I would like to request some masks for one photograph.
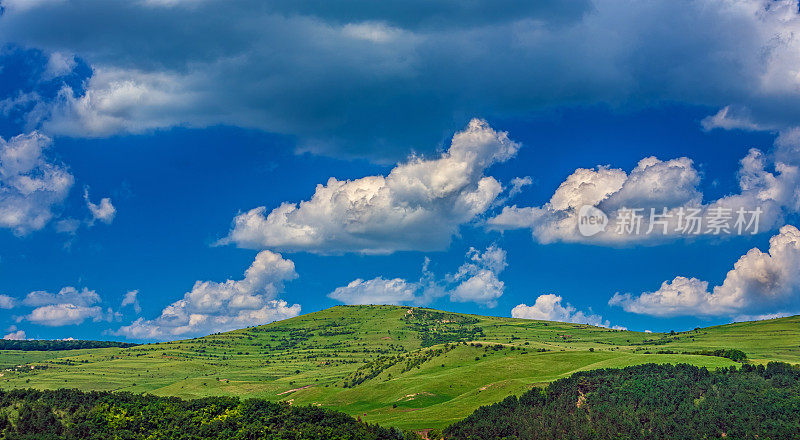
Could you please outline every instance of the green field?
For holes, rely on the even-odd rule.
[[[284,400],[294,404],[310,404],[343,411],[371,422],[411,429],[442,428],[471,414],[476,408],[582,370],[652,363],[687,363],[712,368],[736,365],[733,361],[720,357],[681,353],[732,348],[744,351],[752,362],[763,363],[774,360],[800,364],[800,316],[704,328],[672,334],[619,331],[585,325],[458,314],[427,309],[392,306],[339,306],[263,326],[255,327],[188,340],[130,347],[52,352],[0,351],[0,364],[4,369],[0,382],[3,389],[34,387],[44,389],[121,390],[191,398],[213,395],[229,395]]]

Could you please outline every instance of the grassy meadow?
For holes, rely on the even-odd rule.
[[[192,339],[131,347],[43,352],[0,351],[0,388],[26,388],[125,391],[186,398],[220,395],[255,397],[340,410],[371,422],[411,429],[442,428],[470,414],[477,408],[583,370],[619,367],[650,363],[687,363],[711,369],[736,365],[733,361],[720,357],[683,353],[730,348],[743,350],[755,364],[774,360],[800,364],[800,316],[696,329],[672,334],[619,331],[585,325],[469,315],[398,306],[339,306],[275,323]]]

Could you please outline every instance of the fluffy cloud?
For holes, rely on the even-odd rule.
[[[795,162],[771,162],[760,150],[752,149],[741,161],[739,173],[740,193],[705,202],[699,189],[700,175],[691,160],[685,157],[664,161],[651,157],[642,159],[631,172],[602,166],[592,169],[577,169],[557,188],[548,203],[537,207],[505,206],[500,213],[487,220],[487,228],[497,230],[530,228],[535,241],[546,243],[561,241],[603,244],[617,244],[631,242],[656,242],[677,237],[687,237],[706,234],[728,235],[747,233],[769,230],[781,224],[786,214],[800,211],[800,154]],[[592,234],[582,234],[579,225],[584,207],[597,208],[608,216],[608,223],[603,230],[594,230]],[[631,209],[638,209],[639,226],[625,220]],[[721,218],[728,227],[723,229],[712,227],[713,217]],[[759,211],[757,224],[753,223],[755,210]],[[698,223],[692,223],[691,216],[700,219]]]
[[[33,323],[48,326],[58,326],[75,325],[83,323],[85,320],[90,319],[96,322],[107,320],[107,316],[99,306],[89,307],[66,303],[64,304],[55,304],[38,307],[32,310],[24,319]]]
[[[506,260],[506,252],[502,249],[493,245],[488,248],[482,253],[472,247],[467,254],[468,261],[461,266],[456,273],[448,278],[457,284],[450,294],[451,301],[459,302],[474,302],[494,308],[504,291],[504,283],[497,278],[507,265]]]
[[[4,341],[5,340],[25,340],[26,338],[26,332],[22,330],[16,330],[18,331],[13,331],[3,336]]]
[[[800,105],[797,70],[800,21],[795,0],[711,0],[703,2],[587,0],[527,2],[413,2],[411,6],[376,5],[355,1],[336,9],[322,2],[240,2],[159,0],[132,2],[85,1],[81,2],[5,0],[0,43],[40,48],[51,55],[53,71],[69,69],[72,54],[89,63],[94,71],[84,90],[64,89],[60,98],[37,109],[42,126],[54,133],[89,136],[146,131],[164,127],[230,124],[297,136],[303,148],[395,157],[410,145],[436,145],[442,130],[467,115],[527,115],[533,110],[563,105],[681,102],[698,105],[747,109],[749,124],[780,128],[797,123]],[[732,120],[730,111],[715,119]]]
[[[524,187],[532,184],[533,182],[531,176],[527,176],[523,177],[516,177],[511,180],[511,188],[509,191],[509,197],[513,197],[521,193]]]
[[[116,214],[116,209],[113,205],[110,198],[102,198],[99,204],[96,204],[91,201],[89,197],[88,188],[85,188],[84,193],[84,199],[89,210],[92,216],[90,223],[93,223],[98,220],[109,225],[112,222]]]
[[[284,283],[297,277],[294,267],[294,263],[271,251],[261,251],[240,280],[228,280],[224,282],[204,281],[197,281],[190,292],[186,293],[183,298],[165,307],[157,318],[150,320],[139,318],[130,325],[121,327],[115,334],[138,339],[169,339],[189,335],[205,334],[236,329],[253,325],[259,325],[296,316],[300,313],[300,304],[289,305],[286,301],[275,299],[283,289]]]
[[[321,253],[342,252],[388,253],[400,250],[437,250],[446,248],[459,226],[469,221],[489,208],[503,188],[493,177],[484,176],[484,172],[490,165],[507,160],[517,152],[519,144],[509,140],[506,133],[494,131],[483,121],[474,119],[466,129],[454,135],[449,149],[436,159],[415,158],[394,167],[387,176],[371,176],[344,182],[331,177],[325,185],[318,185],[310,200],[297,203],[284,203],[268,213],[265,207],[256,208],[235,217],[230,235],[221,242],[252,248],[274,248],[295,251],[302,250]]]
[[[112,68],[97,68],[89,79],[87,89],[83,95],[77,96],[72,88],[66,86],[50,101],[40,101],[36,107],[42,128],[46,132],[79,137],[101,137],[123,132],[139,133],[158,128],[170,127],[175,121],[169,114],[185,114],[190,111],[188,107],[197,103],[191,98],[192,92],[184,89],[193,82],[190,78],[168,73],[152,73]]]
[[[51,142],[50,138],[34,131],[29,134],[19,135],[8,140],[0,139],[0,227],[11,229],[20,236],[42,228],[52,219],[54,207],[64,201],[73,183],[73,177],[64,166],[48,160],[45,153]]]
[[[413,303],[419,300],[416,296],[419,286],[415,283],[410,283],[403,279],[398,278],[390,279],[386,279],[382,277],[378,277],[370,280],[357,279],[344,286],[336,288],[333,292],[329,294],[329,297],[347,304],[394,304]]]
[[[545,294],[537,297],[533,305],[529,306],[523,303],[514,307],[511,312],[512,317],[525,319],[540,320],[586,324],[622,330],[627,329],[619,326],[611,326],[609,321],[603,319],[600,315],[588,313],[579,310],[567,303],[562,306],[563,297],[553,294]]]
[[[15,307],[17,303],[16,299],[7,295],[1,294],[0,295],[0,309],[10,309]]]
[[[65,75],[73,71],[77,64],[74,56],[69,55],[57,52],[53,52],[49,56],[46,68],[43,75],[45,79],[54,79]]]
[[[137,314],[141,312],[141,307],[137,297],[139,292],[138,290],[127,291],[121,303],[121,307],[132,306],[134,310]]]
[[[101,299],[97,292],[86,288],[78,289],[68,285],[56,293],[52,293],[45,291],[33,291],[29,293],[21,300],[5,295],[0,295],[0,308],[8,309],[20,307],[32,309],[27,314],[15,317],[17,321],[27,321],[46,326],[60,326],[80,324],[89,319],[95,322],[116,320],[120,315],[109,308],[103,309],[100,305]]]
[[[97,304],[101,302],[101,298],[95,291],[84,288],[80,290],[70,286],[62,288],[57,294],[44,291],[32,291],[22,301],[23,306],[34,307],[30,313],[20,318],[37,324],[48,326],[60,326],[81,324],[89,318],[95,322],[112,320],[116,315],[110,308],[105,311]]]
[[[439,297],[448,296],[453,302],[473,302],[490,307],[495,307],[505,288],[503,281],[499,280],[499,275],[506,267],[506,251],[492,244],[483,253],[471,247],[466,255],[467,261],[460,266],[456,273],[447,275],[442,279],[438,279],[428,269],[429,259],[425,260],[421,278],[414,283],[400,278],[388,279],[380,276],[370,280],[357,279],[344,286],[337,288],[328,296],[348,304],[427,304]]]
[[[679,276],[671,281],[665,281],[657,291],[643,293],[638,296],[616,293],[608,304],[624,307],[627,312],[657,316],[696,315],[721,316],[751,315],[782,308],[797,311],[800,306],[800,233],[795,226],[787,225],[782,227],[777,235],[771,237],[768,252],[763,252],[755,247],[738,259],[732,270],[728,272],[722,284],[709,290],[709,283],[698,279]]]
[[[71,304],[79,306],[90,306],[99,303],[101,300],[96,291],[85,288],[81,290],[69,286],[63,288],[55,294],[44,291],[34,291],[29,293],[22,302],[24,305],[35,307],[44,305],[63,304]]]

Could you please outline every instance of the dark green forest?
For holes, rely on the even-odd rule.
[[[0,339],[0,350],[42,351],[70,350],[75,349],[89,349],[113,347],[127,348],[135,346],[140,344],[109,341],[73,340],[8,340]]]
[[[284,403],[275,403],[260,399],[241,400],[231,397],[212,397],[188,401],[174,398],[126,393],[89,392],[63,389],[54,391],[20,390],[0,392],[0,438],[11,440],[46,440],[50,439],[89,440],[123,439],[226,440],[264,439],[321,440],[403,440],[403,434],[397,431],[363,423],[345,414],[314,407],[293,407]]]
[[[673,365],[648,365],[581,372],[549,384],[545,389],[533,389],[519,397],[512,396],[497,404],[480,408],[467,418],[447,428],[444,435],[448,439],[496,440],[503,439],[615,439],[670,439],[678,440],[717,439],[734,440],[743,439],[776,440],[800,438],[800,369],[789,364],[773,362],[766,366],[745,364],[738,369],[734,367],[713,372],[685,364]]]

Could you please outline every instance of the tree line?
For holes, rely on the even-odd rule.
[[[0,350],[42,351],[72,350],[75,349],[89,349],[114,347],[125,348],[139,345],[140,344],[111,341],[72,340],[8,340],[0,339]]]
[[[0,391],[0,438],[11,440],[104,440],[108,439],[239,440],[401,440],[407,437],[400,431],[361,422],[346,414],[310,406],[292,406],[260,399],[241,400],[234,397],[211,397],[193,400],[127,393],[87,392],[67,389],[43,391],[29,389],[24,390]]]

